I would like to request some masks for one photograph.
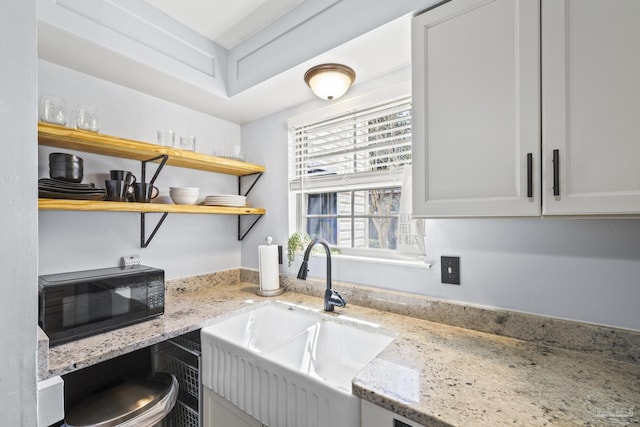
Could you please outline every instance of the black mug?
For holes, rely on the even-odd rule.
[[[111,179],[105,180],[105,184],[107,195],[107,200],[112,201],[127,201],[128,196],[128,192],[129,186],[125,180],[117,179]]]
[[[132,185],[133,189],[133,197],[134,201],[138,202],[147,203],[158,196],[159,192],[158,188],[154,186],[149,183],[135,183]]]
[[[127,182],[127,185],[131,186],[132,185],[136,182],[136,178],[131,172],[122,170],[111,170],[110,173],[110,178],[113,180],[123,180]]]
[[[131,172],[123,170],[110,170],[110,178],[113,180],[122,180],[126,181],[127,185],[127,195],[130,200],[133,196],[133,190],[132,185],[136,182],[136,178]]]

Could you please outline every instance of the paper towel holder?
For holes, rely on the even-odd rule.
[[[258,296],[269,297],[278,296],[284,294],[284,289],[278,283],[278,288],[274,289],[262,289],[262,270],[260,270],[260,284],[256,292]],[[281,246],[278,246],[278,264],[282,264]],[[273,240],[271,236],[267,236],[265,240],[267,242],[267,246],[271,246]]]

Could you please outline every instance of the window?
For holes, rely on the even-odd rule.
[[[332,245],[346,252],[359,249],[374,250],[381,252],[395,250],[398,243],[398,223],[402,190],[403,166],[411,164],[411,106],[409,97],[314,122],[295,126],[291,129],[290,148],[291,157],[290,176],[290,193],[295,196],[297,230],[306,232],[313,237],[324,238]]]

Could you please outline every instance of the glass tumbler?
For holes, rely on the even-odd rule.
[[[195,146],[196,140],[195,136],[190,135],[188,136],[181,136],[180,139],[180,148],[184,150],[195,151]]]
[[[66,108],[64,100],[58,97],[45,95],[40,98],[39,109],[39,114],[40,120],[44,122],[62,125],[66,125]]]
[[[95,107],[87,105],[78,105],[76,112],[76,125],[78,129],[93,131],[94,132],[98,132],[99,128],[98,109]]]
[[[158,129],[157,132],[157,136],[158,144],[163,146],[174,147],[175,141],[175,134],[173,130],[167,129]]]

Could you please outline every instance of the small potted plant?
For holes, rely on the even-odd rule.
[[[295,253],[298,251],[304,251],[305,249],[311,241],[311,237],[307,233],[303,232],[295,232],[291,234],[288,240],[287,257],[288,255],[288,266],[291,266],[295,259]]]

